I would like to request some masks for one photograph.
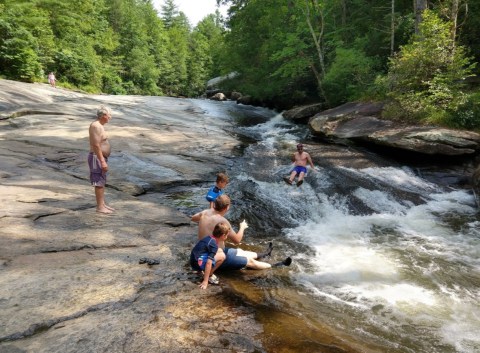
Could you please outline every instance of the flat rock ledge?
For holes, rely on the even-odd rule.
[[[219,170],[225,170],[239,142],[225,133],[218,121],[202,114],[202,109],[191,100],[156,97],[88,95],[42,84],[30,84],[0,79],[0,245],[0,353],[82,353],[105,352],[145,353],[170,352],[265,352],[262,342],[263,328],[256,320],[253,308],[240,304],[224,293],[225,281],[204,291],[198,289],[199,277],[192,273],[187,263],[190,250],[196,240],[196,225],[173,206],[174,200],[166,198],[165,189],[187,185],[198,202],[204,202],[204,191]],[[117,211],[112,215],[96,214],[93,188],[89,185],[86,158],[88,152],[88,126],[95,118],[95,111],[102,103],[112,107],[114,119],[105,127],[113,146],[106,194],[107,200]],[[142,257],[158,260],[158,265],[139,264]]]
[[[383,120],[379,118],[382,108],[382,104],[358,103],[348,103],[338,107],[324,111],[313,116],[308,123],[313,134],[319,137],[330,140],[348,140],[366,142],[376,145],[428,155],[451,156],[473,155],[480,149],[480,134],[468,131],[458,130],[428,126],[407,126],[391,121]]]

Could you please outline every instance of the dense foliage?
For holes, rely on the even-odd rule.
[[[173,0],[166,1],[160,15],[155,9],[151,0],[0,0],[0,76],[30,82],[44,80],[49,71],[54,71],[60,84],[66,87],[76,87],[92,92],[103,92],[116,94],[171,95],[197,96],[204,92],[206,81],[216,74],[218,55],[216,46],[224,31],[219,15],[209,15],[193,29],[184,14],[178,11]]]
[[[178,10],[174,0],[165,0],[159,14],[150,0],[0,0],[0,76],[27,81],[44,81],[48,72],[54,71],[61,86],[81,88],[88,91],[121,94],[165,95],[194,97],[203,94],[208,79],[235,72],[234,78],[222,82],[224,90],[236,90],[278,108],[287,108],[297,104],[320,101],[331,107],[351,100],[380,99],[390,101],[388,113],[391,118],[440,123],[456,127],[480,128],[480,94],[477,86],[467,84],[480,68],[474,66],[480,59],[480,2],[471,0],[281,0],[216,0],[230,6],[226,22],[218,13],[209,15],[193,28],[184,14]]]
[[[230,83],[231,87],[254,95],[262,101],[283,102],[283,107],[310,101],[323,101],[328,106],[334,106],[351,100],[366,99],[386,99],[390,101],[389,116],[394,118],[439,123],[457,127],[480,127],[478,89],[466,86],[469,77],[475,73],[475,63],[480,60],[480,5],[478,1],[466,0],[294,0],[216,0],[221,3],[230,5],[228,24],[230,30],[226,33],[225,72],[232,71],[240,73],[235,82]]]

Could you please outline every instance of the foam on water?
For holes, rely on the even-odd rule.
[[[416,192],[433,191],[437,188],[435,185],[415,176],[415,175],[411,169],[407,167],[398,168],[390,167],[385,167],[381,168],[365,168],[358,171],[357,172],[364,175],[368,175],[377,180],[383,181],[395,186],[397,188]],[[347,168],[352,171],[354,170]]]
[[[407,325],[419,325],[433,337],[453,346],[459,352],[474,353],[480,344],[480,337],[473,332],[480,332],[480,303],[478,290],[473,294],[455,281],[462,283],[471,271],[476,271],[478,281],[480,241],[478,234],[478,222],[473,222],[462,232],[455,231],[440,217],[445,214],[470,215],[475,211],[473,197],[464,191],[441,192],[432,185],[404,169],[370,168],[366,170],[357,171],[405,189],[423,193],[427,203],[419,205],[405,203],[382,191],[359,188],[353,193],[376,212],[370,215],[351,215],[338,199],[332,199],[317,194],[316,203],[307,202],[310,207],[322,210],[304,224],[286,231],[288,237],[302,243],[307,244],[315,250],[315,256],[310,260],[316,270],[312,272],[299,274],[298,281],[325,299],[365,311],[371,324],[390,325],[379,315],[371,313],[369,308],[380,305],[391,316]],[[444,275],[445,266],[451,267],[455,273]],[[402,330],[402,324],[394,330]]]

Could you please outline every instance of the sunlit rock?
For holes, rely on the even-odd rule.
[[[448,156],[471,155],[480,149],[480,135],[473,132],[426,126],[414,126],[401,124],[379,118],[382,106],[378,104],[360,103],[350,103],[319,113],[310,119],[309,125],[314,135],[332,140],[343,139],[366,142],[376,145],[385,146],[396,149],[431,155],[444,155]]]
[[[294,108],[286,111],[283,113],[283,117],[288,120],[300,121],[308,119],[318,113],[322,111],[323,104],[319,103],[315,104],[313,104]]]

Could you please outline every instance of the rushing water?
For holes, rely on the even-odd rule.
[[[289,158],[297,142],[309,139],[308,129],[286,121],[279,115],[265,109],[237,107],[227,104],[197,101],[206,114],[223,118],[227,116],[237,122],[230,130],[251,142],[245,149],[243,157],[230,172],[232,180],[226,192],[232,195],[235,210],[228,216],[233,219],[247,218],[257,237],[253,241],[261,242],[277,234],[275,241],[281,251],[290,251],[295,263],[288,271],[290,285],[309,302],[292,310],[319,317],[321,321],[338,332],[343,332],[366,344],[372,344],[383,352],[468,353],[480,352],[480,224],[472,194],[467,190],[446,188],[424,179],[407,166],[395,167],[371,167],[356,169],[343,166],[328,168],[317,167],[317,172],[310,172],[301,188],[286,185],[280,177],[287,175],[291,167]],[[279,293],[279,301],[288,302],[288,297]],[[340,188],[346,183],[354,187]]]

